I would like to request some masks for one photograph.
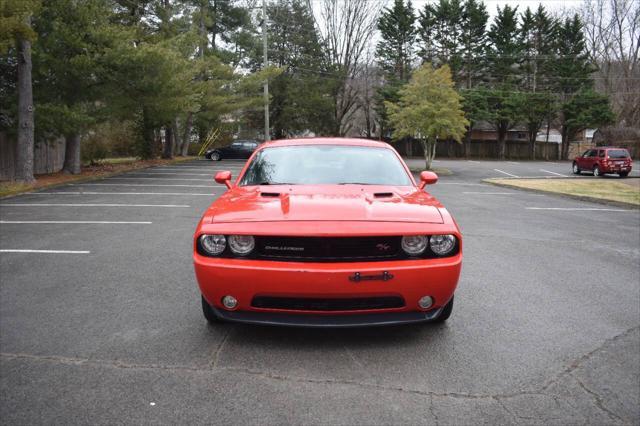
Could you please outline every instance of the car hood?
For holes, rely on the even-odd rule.
[[[433,196],[415,187],[396,187],[372,185],[277,185],[273,186],[257,186],[233,187],[212,204],[205,215],[205,222],[211,223],[236,222],[308,221],[362,221],[443,223],[443,218],[438,208],[442,206]]]

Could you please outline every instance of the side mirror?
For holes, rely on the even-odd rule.
[[[436,183],[438,179],[438,177],[434,172],[426,171],[422,171],[420,174],[420,178],[421,182],[419,186],[420,190],[423,190],[426,185],[431,185]]]
[[[231,172],[229,171],[220,171],[216,173],[215,177],[215,181],[220,184],[223,184],[227,186],[227,188],[231,188],[231,183],[230,183],[232,176]]]

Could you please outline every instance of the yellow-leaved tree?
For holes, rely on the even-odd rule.
[[[420,141],[424,150],[426,169],[431,169],[431,165],[435,155],[436,144],[438,140],[453,139],[460,142],[465,133],[468,122],[464,115],[461,103],[462,99],[454,88],[450,68],[446,65],[434,70],[430,63],[425,63],[413,73],[411,80],[400,89],[400,98],[397,103],[385,102],[389,112],[389,117],[393,132],[394,140],[410,136]]]

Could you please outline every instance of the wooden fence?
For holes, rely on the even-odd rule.
[[[483,140],[485,141],[471,141],[468,145],[468,153],[466,158],[476,158],[485,159],[498,158],[498,148],[497,141]],[[463,144],[452,141],[439,141],[436,146],[436,158],[465,158],[464,148]],[[528,142],[516,141],[507,141],[505,147],[506,158],[511,159],[529,159],[529,146]],[[559,157],[559,144],[554,143],[536,142],[535,149],[535,153],[536,159],[543,160],[557,160]],[[403,156],[424,156],[421,144],[417,141],[406,140],[392,143],[395,149]]]
[[[64,138],[59,138],[55,140],[44,142],[36,142],[34,149],[34,174],[39,174],[52,173],[60,171],[64,165],[65,149],[65,142]],[[12,178],[14,173],[15,155],[16,141],[10,138],[4,133],[0,132],[0,180],[8,180]]]

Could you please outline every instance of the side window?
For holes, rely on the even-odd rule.
[[[235,149],[239,149],[242,148],[242,143],[240,142],[236,142],[232,143],[231,147]]]
[[[597,150],[589,150],[587,156],[588,157],[592,158],[597,156]]]
[[[243,145],[245,150],[246,149],[253,150],[255,148],[255,144],[250,142],[245,142]]]
[[[604,158],[605,156],[605,150],[599,150],[598,156],[601,158]]]
[[[582,155],[583,158],[585,158],[589,157],[589,153],[590,155],[591,150],[586,150],[588,151],[585,151]]]

